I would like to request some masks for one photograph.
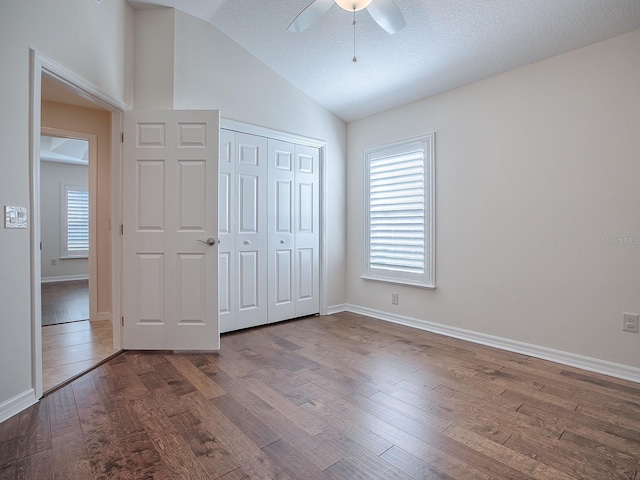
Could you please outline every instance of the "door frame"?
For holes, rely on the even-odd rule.
[[[85,140],[89,143],[88,164],[89,217],[89,240],[88,263],[89,289],[89,306],[90,320],[97,320],[97,286],[95,281],[97,273],[97,257],[96,253],[97,233],[97,166],[95,162],[97,161],[97,134],[79,132],[50,127],[41,126],[41,135],[53,136],[54,137]],[[41,162],[38,157],[33,160]],[[36,167],[40,171],[41,165]]]
[[[40,215],[40,142],[41,126],[42,76],[46,76],[70,90],[74,93],[111,112],[111,207],[112,293],[113,343],[116,350],[121,350],[121,324],[118,320],[121,316],[121,261],[122,249],[120,232],[121,216],[121,171],[122,151],[121,136],[123,121],[123,112],[131,107],[103,92],[97,87],[68,69],[47,58],[34,49],[30,49],[30,111],[29,148],[30,170],[30,211],[31,311],[31,355],[32,387],[36,401],[43,395],[42,370],[41,286],[41,259],[40,244],[41,240]]]
[[[273,139],[291,143],[304,145],[319,148],[319,180],[320,184],[319,195],[319,244],[319,291],[320,315],[328,315],[327,296],[327,255],[326,248],[327,244],[325,223],[326,215],[326,201],[327,197],[326,190],[327,185],[326,178],[325,157],[326,159],[326,142],[322,140],[263,127],[228,119],[222,117],[220,121],[220,129],[224,129]]]

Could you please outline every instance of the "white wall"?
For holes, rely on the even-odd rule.
[[[175,10],[170,8],[153,8],[135,12],[134,29],[134,95],[134,109],[173,109],[174,70],[174,38]]]
[[[30,1],[3,1],[0,16],[0,48],[2,107],[0,114],[0,143],[4,146],[0,165],[0,207],[4,205],[29,206],[29,87],[30,83],[29,62],[29,47],[34,48],[49,58],[73,71],[116,99],[131,103],[131,92],[125,71],[125,26],[132,10],[121,0],[111,0],[100,3],[83,0],[55,0],[40,2]],[[0,337],[0,405],[30,391],[32,384],[30,288],[30,230],[8,230],[0,227],[0,323],[2,330]]]
[[[348,125],[348,300],[350,304],[465,329],[640,368],[640,334],[622,333],[622,312],[640,312],[640,30],[353,123]],[[361,280],[363,240],[363,149],[432,131],[436,131],[436,291]],[[399,292],[400,305],[391,306],[391,292]],[[631,243],[618,243],[621,237],[631,237]]]
[[[345,300],[345,223],[346,219],[345,200],[345,149],[346,129],[345,124],[208,23],[180,11],[173,11],[175,24],[171,27],[171,14],[164,10],[136,10],[136,52],[138,57],[145,53],[138,47],[153,43],[153,55],[158,58],[174,59],[173,82],[158,77],[157,68],[150,64],[146,69],[139,63],[136,72],[136,108],[162,108],[169,103],[171,94],[166,86],[173,84],[173,109],[218,109],[225,118],[319,139],[327,141],[326,168],[328,183],[327,194],[328,284],[328,306],[343,304]],[[138,102],[140,89],[150,89],[143,104]],[[166,39],[175,34],[173,50]]]
[[[61,215],[61,182],[89,185],[88,166],[67,164],[46,161],[42,161],[40,172],[41,220],[42,255],[41,274],[44,281],[49,277],[58,277],[88,275],[88,258],[73,258],[61,259],[61,223],[64,219]],[[51,265],[51,260],[56,260],[57,265]]]

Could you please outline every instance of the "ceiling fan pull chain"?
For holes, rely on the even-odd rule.
[[[354,4],[353,15],[353,52],[354,52],[352,61],[355,63],[356,61],[357,63],[356,50],[356,20],[355,15],[356,17],[356,8]]]

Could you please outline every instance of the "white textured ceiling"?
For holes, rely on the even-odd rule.
[[[395,35],[389,35],[376,24],[365,10],[357,14],[357,63],[352,62],[352,14],[335,6],[318,22],[300,34],[286,31],[289,24],[311,0],[137,0],[136,5],[154,4],[174,7],[209,22],[337,116],[348,122],[431,95],[640,28],[640,0],[394,0],[406,19],[407,27]]]

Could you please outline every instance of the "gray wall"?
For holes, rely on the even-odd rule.
[[[88,275],[88,259],[60,259],[62,238],[61,231],[61,222],[63,218],[61,210],[61,182],[68,182],[88,185],[88,166],[57,163],[42,160],[40,173],[41,213],[41,236],[43,245],[42,250],[41,276],[44,282],[50,277],[62,277],[84,275]],[[57,260],[57,265],[51,265],[51,260]]]

